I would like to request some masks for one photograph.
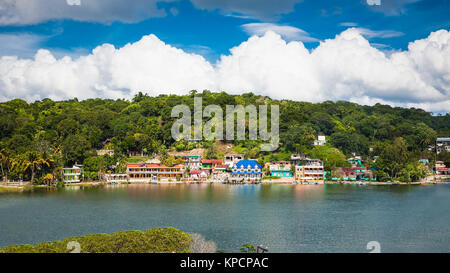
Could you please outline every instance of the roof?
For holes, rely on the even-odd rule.
[[[152,168],[179,168],[183,166],[181,165],[176,165],[172,167],[169,167],[165,165],[158,164],[154,164],[138,163],[128,163],[127,166],[133,168],[139,167]]]
[[[193,175],[206,174],[206,171],[202,170],[191,170],[190,173],[190,175]]]
[[[269,163],[272,165],[283,164],[287,165],[285,164],[292,164],[288,161],[276,161],[274,162]]]
[[[205,159],[207,160],[202,160],[202,163],[211,164],[211,163],[214,164],[223,164],[223,161],[221,160],[211,160]]]
[[[204,153],[205,148],[195,148],[195,149],[188,151],[172,152],[167,153],[175,157],[192,156],[197,156],[202,157]]]
[[[144,163],[128,163],[127,166],[130,167],[139,167],[144,165]]]
[[[437,141],[440,142],[450,142],[450,138],[446,137],[442,138],[437,138]]]
[[[262,169],[261,165],[259,165],[256,161],[252,160],[242,160],[238,162],[234,165],[238,168],[242,168],[241,167],[247,168],[250,167],[250,168],[254,168],[255,166],[261,169]]]
[[[63,170],[76,169],[81,169],[82,167],[82,165],[73,165],[73,167],[67,167],[63,168]]]

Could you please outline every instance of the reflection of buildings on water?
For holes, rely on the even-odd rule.
[[[303,185],[299,184],[297,185],[293,185],[293,192],[296,199],[307,200],[319,200],[323,199],[323,198],[326,188],[329,185],[313,185],[315,184],[309,185]]]
[[[232,198],[232,194],[229,193],[229,189],[225,185],[219,184],[214,185],[202,183],[200,184],[187,184],[165,183],[159,184],[131,184],[125,185],[126,194],[134,198],[143,199],[141,200],[148,199],[149,201],[162,200],[172,200],[175,202],[179,201],[192,200],[203,202],[209,202],[212,200],[224,200]],[[121,185],[117,186],[110,186],[111,189],[117,188],[119,191]]]

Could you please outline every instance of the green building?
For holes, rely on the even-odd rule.
[[[62,175],[64,184],[65,183],[77,183],[81,182],[82,176],[82,165],[78,165],[76,164],[71,168],[63,168],[63,173]]]

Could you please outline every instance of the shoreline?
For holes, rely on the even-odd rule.
[[[188,181],[172,181],[170,182],[166,181],[144,182],[126,182],[112,183],[104,181],[91,181],[76,183],[71,183],[65,184],[65,187],[96,187],[108,185],[164,185],[195,184],[209,184],[211,185],[216,184],[239,185],[271,184],[280,185],[340,185],[383,186],[409,186],[413,185],[418,186],[420,185],[425,186],[430,186],[442,184],[449,184],[444,182],[412,182],[408,183],[396,182],[392,183],[386,182],[366,182],[346,181],[342,182],[330,181],[320,182],[316,184],[312,183],[300,183],[289,181],[284,181],[280,180],[278,181],[266,181],[235,184],[231,183],[224,183],[216,181],[200,181],[196,182]],[[59,189],[55,186],[41,185],[10,185],[0,184],[0,193],[10,193],[31,191],[35,189]]]

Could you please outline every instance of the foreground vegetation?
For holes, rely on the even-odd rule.
[[[225,105],[248,105],[275,104],[280,106],[280,149],[274,153],[259,152],[260,140],[231,141],[235,152],[244,154],[246,158],[256,158],[262,164],[271,161],[288,159],[291,153],[301,152],[311,157],[323,159],[327,171],[331,172],[348,164],[345,159],[354,153],[366,159],[379,158],[372,166],[379,180],[415,181],[426,175],[426,170],[417,162],[420,157],[428,157],[434,164],[434,155],[428,148],[438,136],[450,136],[450,114],[435,116],[420,109],[395,108],[385,105],[363,106],[353,103],[340,101],[336,102],[311,103],[285,100],[276,100],[248,93],[241,95],[192,91],[188,96],[164,95],[153,97],[140,93],[131,101],[102,99],[55,101],[47,99],[30,103],[17,99],[0,104],[0,175],[2,180],[26,180],[38,184],[49,184],[61,179],[61,169],[76,162],[82,164],[88,180],[97,180],[101,172],[124,172],[129,151],[144,151],[147,155],[158,154],[166,165],[175,165],[178,160],[168,155],[169,150],[181,151],[201,147],[206,149],[205,158],[219,158],[223,156],[214,143],[205,141],[199,143],[177,142],[172,139],[170,130],[175,119],[171,117],[172,107],[181,104],[187,105],[193,110],[194,96],[203,96],[203,106],[215,104],[225,109]],[[311,145],[317,135],[327,135],[328,144],[320,147]],[[114,149],[114,156],[96,156],[96,149]],[[450,164],[450,153],[442,152],[437,159]]]
[[[81,253],[168,253],[175,252],[180,253],[191,252],[190,247],[193,240],[190,235],[174,228],[168,227],[164,228],[155,228],[144,231],[124,231],[111,234],[94,234],[82,236],[78,236],[67,238],[61,241],[56,241],[39,243],[35,245],[16,245],[10,246],[0,249],[0,253],[68,253],[77,251],[77,241]]]

